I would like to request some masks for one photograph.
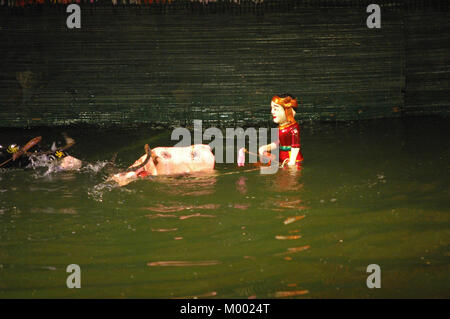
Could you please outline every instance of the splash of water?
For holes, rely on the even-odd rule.
[[[34,155],[30,156],[30,164],[28,167],[35,169],[42,168],[47,168],[47,170],[42,176],[46,176],[56,172],[66,171],[59,164],[59,163],[53,155],[42,154],[38,155]],[[77,172],[86,173],[98,173],[109,163],[106,161],[100,161],[93,163],[88,163],[84,165],[80,169],[72,170]]]
[[[82,166],[82,168],[78,171],[82,172],[91,173],[98,173],[110,162],[104,161],[98,161],[100,162],[91,163],[93,164],[89,163],[86,165]]]
[[[118,187],[114,184],[107,181],[98,184],[93,186],[93,187],[88,190],[88,196],[94,200],[98,202],[103,202],[103,196],[105,192],[109,192],[113,189]]]

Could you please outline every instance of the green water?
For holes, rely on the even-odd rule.
[[[0,298],[162,298],[185,297],[228,298],[271,298],[283,296],[283,292],[308,290],[292,298],[347,298],[450,297],[449,255],[450,233],[449,188],[449,130],[447,121],[433,119],[383,120],[338,124],[303,123],[302,141],[305,164],[301,171],[280,171],[274,175],[262,175],[257,171],[240,171],[235,164],[218,164],[214,175],[189,177],[160,177],[134,182],[122,188],[110,187],[104,182],[111,170],[101,166],[117,152],[116,167],[125,168],[142,154],[144,142],[154,146],[172,145],[169,131],[152,131],[144,129],[66,129],[77,142],[71,154],[91,164],[76,172],[48,173],[47,168],[0,171]],[[36,135],[43,135],[45,145],[61,138],[62,129],[3,130],[0,135],[0,143],[24,142]],[[377,263],[381,268],[381,289],[367,289],[366,266]],[[81,289],[68,289],[66,268],[70,263],[81,266]],[[153,262],[180,261],[207,264],[172,266]],[[303,215],[303,219],[285,225],[287,218]],[[296,239],[282,240],[275,236],[302,236]],[[295,247],[304,247],[301,251],[288,251]]]

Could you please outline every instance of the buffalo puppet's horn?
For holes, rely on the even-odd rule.
[[[151,150],[151,149],[148,144],[145,144],[144,148],[147,156],[146,157],[144,161],[140,164],[135,166],[130,167],[125,171],[129,172],[131,171],[135,171],[138,169],[143,167],[147,164],[150,159],[156,159],[157,157]]]

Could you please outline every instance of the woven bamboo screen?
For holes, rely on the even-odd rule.
[[[379,1],[382,9],[382,28],[369,30],[366,25],[366,2],[354,1],[174,1],[113,2],[109,1],[81,2],[81,29],[69,29],[66,25],[66,3],[3,2],[0,7],[0,126],[70,125],[80,123],[98,125],[131,125],[146,123],[156,126],[189,125],[193,119],[202,119],[211,125],[226,126],[266,125],[270,123],[269,101],[272,95],[289,91],[300,99],[299,120],[350,120],[430,114],[448,114],[449,52],[449,32],[448,5],[444,1],[405,3],[401,1]]]

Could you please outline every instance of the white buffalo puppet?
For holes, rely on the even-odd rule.
[[[146,144],[145,147],[146,153],[142,156],[131,166],[124,172],[113,175],[111,179],[123,186],[141,177],[163,175],[174,175],[213,171],[214,170],[215,158],[209,145],[199,144],[183,147],[158,147],[151,150]]]

